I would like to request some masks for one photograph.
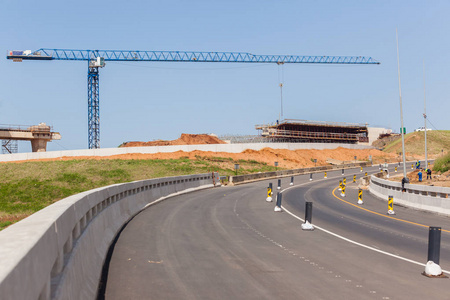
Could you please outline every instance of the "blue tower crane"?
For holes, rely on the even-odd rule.
[[[142,61],[165,62],[223,62],[246,63],[274,63],[278,64],[291,63],[322,64],[380,64],[370,57],[354,56],[308,56],[286,55],[256,55],[248,53],[234,52],[207,52],[185,51],[144,51],[122,50],[85,50],[63,49],[54,49],[42,48],[35,51],[28,50],[24,51],[8,51],[7,58],[14,61],[31,60],[53,60],[84,61],[88,61],[88,145],[89,149],[95,149],[100,148],[100,122],[99,99],[99,68],[105,67],[105,61]]]

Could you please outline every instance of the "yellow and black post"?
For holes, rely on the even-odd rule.
[[[363,171],[363,167],[361,165],[360,170],[361,173]]]
[[[395,213],[393,209],[393,205],[394,201],[393,200],[393,196],[388,196],[388,214],[394,215]]]
[[[395,166],[395,172],[397,172],[397,166]]]
[[[345,197],[345,192],[346,186],[344,185],[342,185],[342,189],[341,194],[342,197]]]
[[[414,169],[414,164],[411,164],[411,169]]]
[[[368,172],[365,172],[365,176],[368,176],[367,173]]]
[[[353,175],[353,183],[356,183],[356,175]]]
[[[327,172],[325,170],[324,174],[324,178],[327,178]]]
[[[343,186],[341,179],[339,182],[339,190],[342,190],[342,186]]]
[[[272,188],[271,183],[267,189],[267,196],[266,201],[268,202],[272,202]]]
[[[358,202],[356,203],[361,204],[363,204],[363,199],[362,201],[363,197],[363,193],[362,189],[359,189],[358,192]]]
[[[346,185],[346,177],[344,177],[343,180],[343,185]]]

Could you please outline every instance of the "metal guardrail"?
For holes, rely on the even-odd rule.
[[[232,176],[229,177],[230,184],[243,184],[243,183],[269,179],[274,178],[280,178],[290,176],[300,175],[304,174],[315,173],[331,170],[337,170],[358,167],[370,166],[373,165],[369,162],[364,162],[362,163],[354,163],[339,165],[327,166],[323,166],[308,168],[284,170],[272,172],[268,172],[251,174]]]

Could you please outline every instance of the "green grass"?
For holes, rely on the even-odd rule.
[[[203,173],[217,171],[222,175],[234,175],[234,163],[240,163],[239,175],[252,173],[273,171],[277,168],[252,160],[243,160],[235,161],[231,158],[213,157],[198,157],[192,161],[184,157],[179,159],[157,160],[79,160],[17,163],[0,163],[0,230],[21,219],[59,200],[75,194],[95,188],[113,184],[153,178]]]
[[[433,130],[427,132],[427,150],[428,154],[432,155],[436,155],[440,154],[442,150],[447,151],[450,147],[450,130]],[[405,135],[405,152],[414,155],[424,155],[425,149],[424,132],[412,132]],[[397,139],[384,147],[383,151],[390,153],[394,153],[399,154],[402,150],[402,143],[401,139]]]
[[[446,154],[446,155],[435,160],[433,167],[433,170],[439,172],[443,172],[441,173],[447,172],[450,168],[450,153]]]

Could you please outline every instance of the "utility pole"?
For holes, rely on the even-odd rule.
[[[427,129],[426,110],[426,101],[425,82],[425,65],[423,60],[423,73],[424,91],[424,115],[423,113],[424,121],[424,126],[425,144],[425,164],[426,168],[428,168],[427,151]]]
[[[400,113],[401,123],[401,128],[402,148],[403,169],[403,178],[405,182],[408,182],[406,172],[406,160],[405,151],[404,130],[403,116],[402,105],[401,87],[400,72],[399,56],[398,35],[398,29],[396,28],[397,49],[398,72],[399,90]]]

